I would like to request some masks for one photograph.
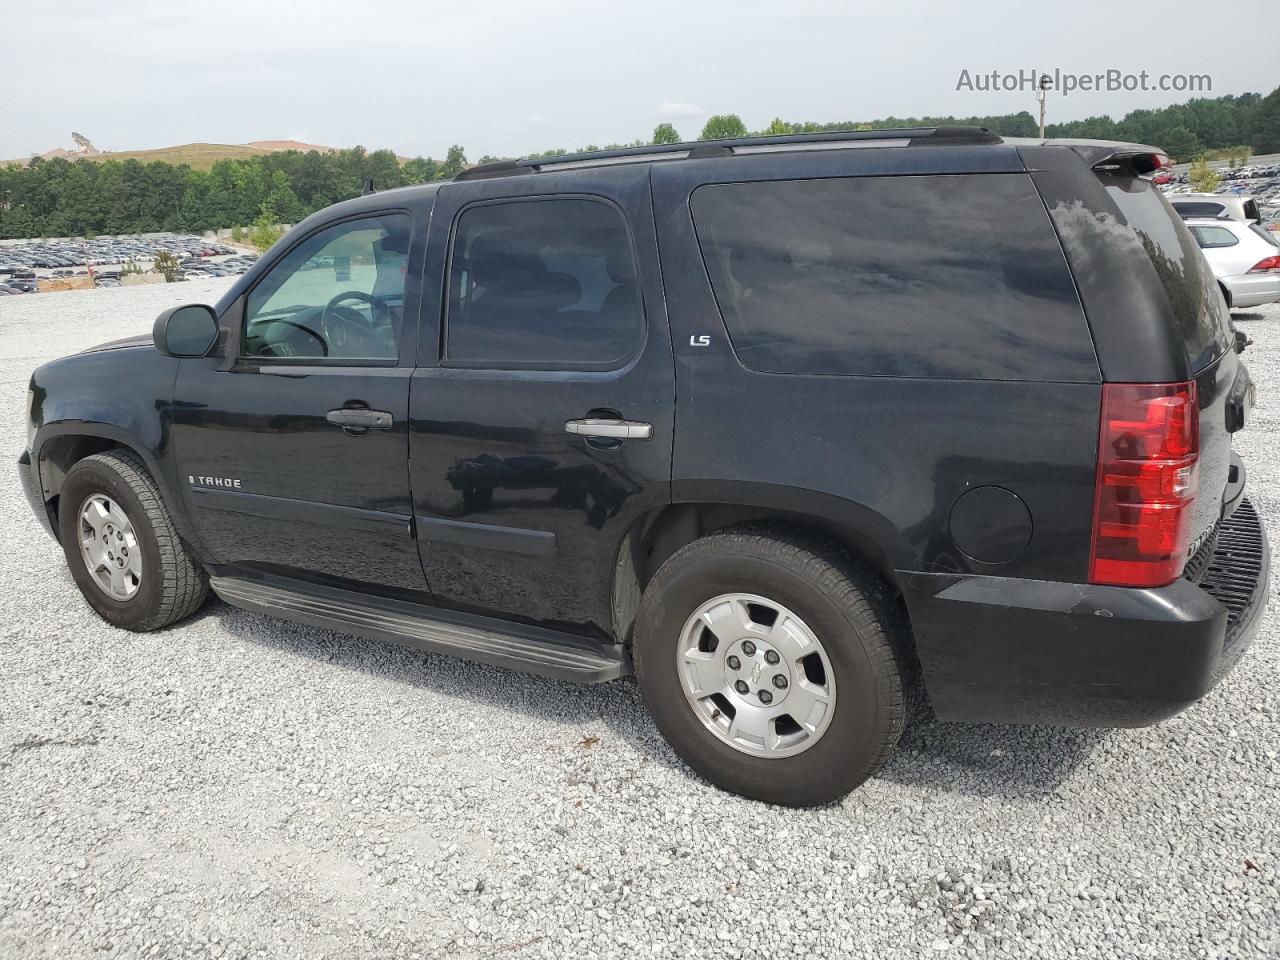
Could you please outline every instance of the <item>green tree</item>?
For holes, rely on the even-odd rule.
[[[448,150],[446,158],[437,175],[437,179],[453,179],[467,167],[467,160],[463,148],[458,145],[453,145]]]
[[[779,118],[775,117],[767,128],[760,132],[764,135],[773,136],[788,135],[795,132],[793,125],[786,122]]]
[[[1250,143],[1255,154],[1260,154],[1280,152],[1280,87],[1259,102],[1252,118]]]
[[[664,122],[657,125],[654,130],[651,143],[656,144],[672,144],[681,142],[679,134],[671,123]]]
[[[175,254],[167,250],[163,250],[156,254],[153,263],[153,270],[163,275],[167,283],[176,282],[180,267],[179,261]]]
[[[748,132],[743,122],[737,114],[727,114],[725,115],[714,115],[710,117],[699,136],[699,140],[709,140],[735,138],[747,136]]]
[[[269,249],[279,240],[283,233],[273,216],[269,208],[264,204],[258,216],[254,221],[249,230],[249,242],[261,252],[265,252]]]
[[[1203,149],[1199,140],[1191,130],[1184,126],[1176,126],[1165,131],[1150,141],[1163,147],[1170,157],[1179,162],[1185,162],[1201,154]]]
[[[1213,169],[1202,156],[1194,162],[1189,169],[1188,176],[1189,181],[1195,191],[1203,193],[1212,193],[1221,182],[1221,176]]]

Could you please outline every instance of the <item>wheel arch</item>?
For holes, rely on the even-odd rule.
[[[181,506],[181,502],[165,475],[155,454],[143,443],[123,429],[111,424],[76,421],[46,423],[40,430],[33,451],[37,466],[41,492],[56,539],[58,535],[58,510],[60,494],[68,473],[76,463],[90,456],[112,450],[126,451],[139,459],[160,491],[162,502],[183,539],[199,549],[199,544]]]
[[[767,522],[813,536],[836,545],[872,569],[890,588],[906,616],[898,570],[912,568],[911,548],[888,519],[870,508],[829,494],[747,482],[734,482],[679,491],[685,496],[654,509],[639,517],[622,540],[614,570],[613,613],[615,637],[628,644],[641,594],[662,563],[682,547],[714,531],[741,524]]]

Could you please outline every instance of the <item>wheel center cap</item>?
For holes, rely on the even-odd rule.
[[[735,691],[742,700],[751,705],[773,707],[779,705],[786,697],[792,685],[793,678],[791,667],[771,644],[758,638],[743,638],[732,644],[726,652],[723,664],[728,687]]]

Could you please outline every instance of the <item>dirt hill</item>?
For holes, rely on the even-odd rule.
[[[186,164],[195,169],[208,170],[216,161],[224,159],[242,159],[262,154],[291,150],[333,152],[339,148],[304,143],[294,140],[266,140],[240,144],[192,143],[146,150],[128,151],[106,151],[90,155],[59,148],[40,154],[45,159],[64,157],[71,160],[86,159],[97,161],[135,159],[143,163],[158,161],[173,164]],[[30,158],[10,160],[4,163],[26,164]]]

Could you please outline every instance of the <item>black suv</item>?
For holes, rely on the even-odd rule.
[[[1253,395],[1217,284],[1180,219],[1144,176],[1167,161],[1151,147],[1091,142],[1009,142],[976,128],[935,128],[675,145],[480,166],[449,182],[376,193],[329,207],[292,230],[212,307],[184,305],[161,314],[152,333],[43,365],[31,378],[29,444],[20,472],[34,510],[60,542],[86,600],[113,625],[156,630],[196,611],[210,588],[228,603],[298,621],[560,678],[596,682],[635,672],[660,729],[691,767],[725,788],[769,801],[802,805],[840,797],[890,756],[917,688],[943,720],[1139,726],[1169,716],[1204,695],[1248,646],[1266,596],[1269,556],[1230,435],[1246,422]]]

